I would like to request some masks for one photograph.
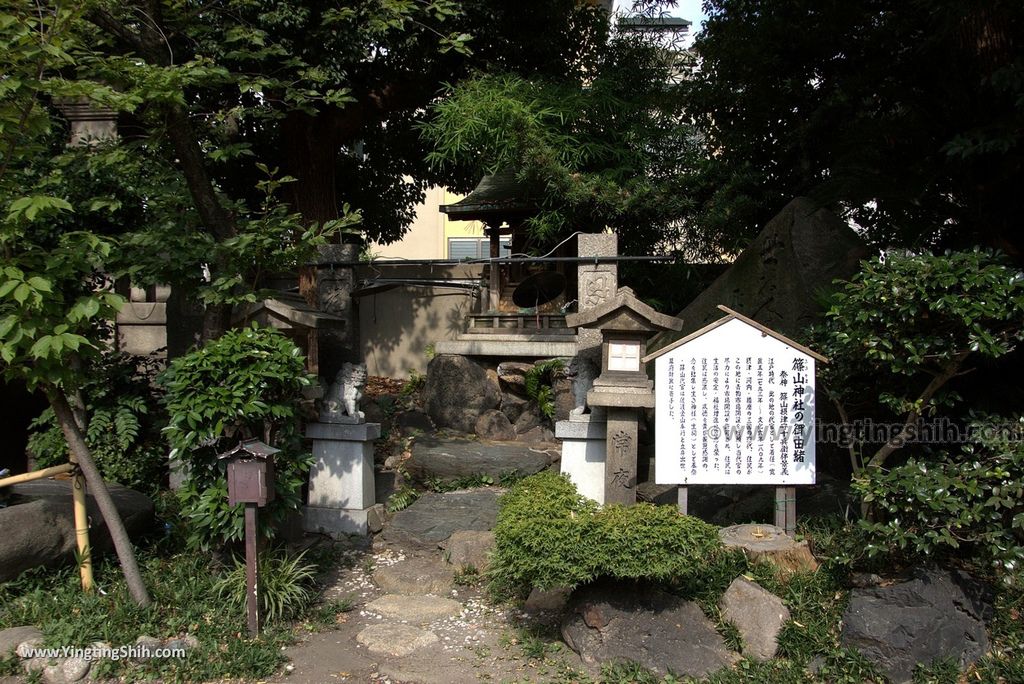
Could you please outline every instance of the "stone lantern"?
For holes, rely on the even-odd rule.
[[[618,288],[614,296],[599,306],[567,317],[567,324],[572,327],[584,327],[599,330],[602,340],[602,354],[601,371],[587,395],[587,405],[594,407],[606,407],[607,415],[604,503],[634,504],[636,500],[636,467],[639,409],[655,407],[653,383],[647,376],[642,365],[648,339],[658,332],[682,329],[682,320],[662,314],[640,301],[629,287]]]

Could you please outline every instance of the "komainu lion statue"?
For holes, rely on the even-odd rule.
[[[363,395],[362,390],[367,380],[367,368],[365,364],[354,364],[346,362],[337,374],[334,382],[329,388],[323,401],[320,413],[320,421],[325,422],[362,422],[365,414],[359,410],[359,402]]]
[[[588,407],[586,399],[587,393],[593,386],[594,380],[599,374],[599,368],[591,359],[578,355],[571,359],[565,371],[566,377],[571,380],[575,407],[571,411],[571,415],[576,416],[582,415]]]

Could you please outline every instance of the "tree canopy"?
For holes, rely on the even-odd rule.
[[[204,337],[213,339],[227,328],[232,303],[255,297],[262,274],[300,265],[312,248],[357,225],[368,237],[387,240],[401,235],[426,184],[441,180],[429,167],[417,126],[444,83],[455,83],[473,70],[499,69],[529,75],[579,70],[602,35],[596,7],[574,1],[457,3],[451,0],[362,0],[334,6],[298,1],[89,0],[67,4],[37,0],[6,0],[0,10],[0,372],[44,391],[69,444],[93,487],[103,488],[84,436],[87,429],[83,379],[105,345],[108,324],[123,300],[110,289],[111,278],[127,276],[140,286],[165,281],[206,306]],[[67,149],[69,123],[61,109],[69,105],[105,108],[117,113],[120,138]],[[134,589],[141,604],[148,600],[135,572]],[[123,529],[114,542],[129,551]],[[107,496],[104,517],[115,517]]]
[[[630,254],[676,247],[687,226],[680,220],[691,211],[688,187],[702,163],[700,140],[684,116],[681,77],[688,70],[687,54],[675,43],[673,31],[630,30],[619,24],[590,54],[584,69],[527,77],[511,73],[485,73],[451,87],[447,96],[436,102],[422,132],[433,147],[429,159],[437,169],[457,178],[474,178],[503,169],[513,169],[541,200],[541,212],[528,222],[535,236],[551,240],[575,230],[593,231],[611,227],[620,235],[620,249]],[[648,18],[659,13],[668,3],[653,2],[640,7]],[[691,251],[700,252],[700,246],[691,240]]]
[[[859,224],[875,246],[900,245],[917,249],[960,248],[978,244],[999,248],[1022,260],[1024,247],[1017,229],[1024,206],[1020,188],[1024,159],[1024,68],[1019,37],[1024,35],[1024,5],[1016,1],[988,0],[984,2],[861,0],[828,3],[809,0],[710,0],[705,4],[709,17],[695,46],[701,64],[687,96],[687,110],[705,136],[712,159],[694,197],[693,217],[708,240],[730,247],[741,246],[794,195],[809,195]]]

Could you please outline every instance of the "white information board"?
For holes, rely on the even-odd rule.
[[[814,408],[815,358],[739,318],[732,318],[655,357],[656,435],[655,479],[658,484],[700,485],[705,484],[747,484],[795,485],[815,483],[815,457]]]

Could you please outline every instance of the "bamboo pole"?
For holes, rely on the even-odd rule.
[[[77,556],[83,590],[87,592],[93,590],[94,582],[88,531],[89,527],[86,500],[86,480],[79,470],[73,455],[70,463],[0,479],[0,487],[41,479],[64,473],[73,473],[71,480],[75,529],[76,533]]]
[[[77,468],[75,464],[69,463],[27,473],[12,476],[0,479],[0,487],[4,487],[21,483],[49,477],[60,474],[71,472]]]
[[[89,526],[86,499],[86,479],[77,466],[76,458],[71,455],[71,463],[76,468],[71,481],[77,549],[77,559],[79,566],[82,587],[83,591],[89,592],[93,591],[93,569],[91,561],[91,550],[89,542]]]

